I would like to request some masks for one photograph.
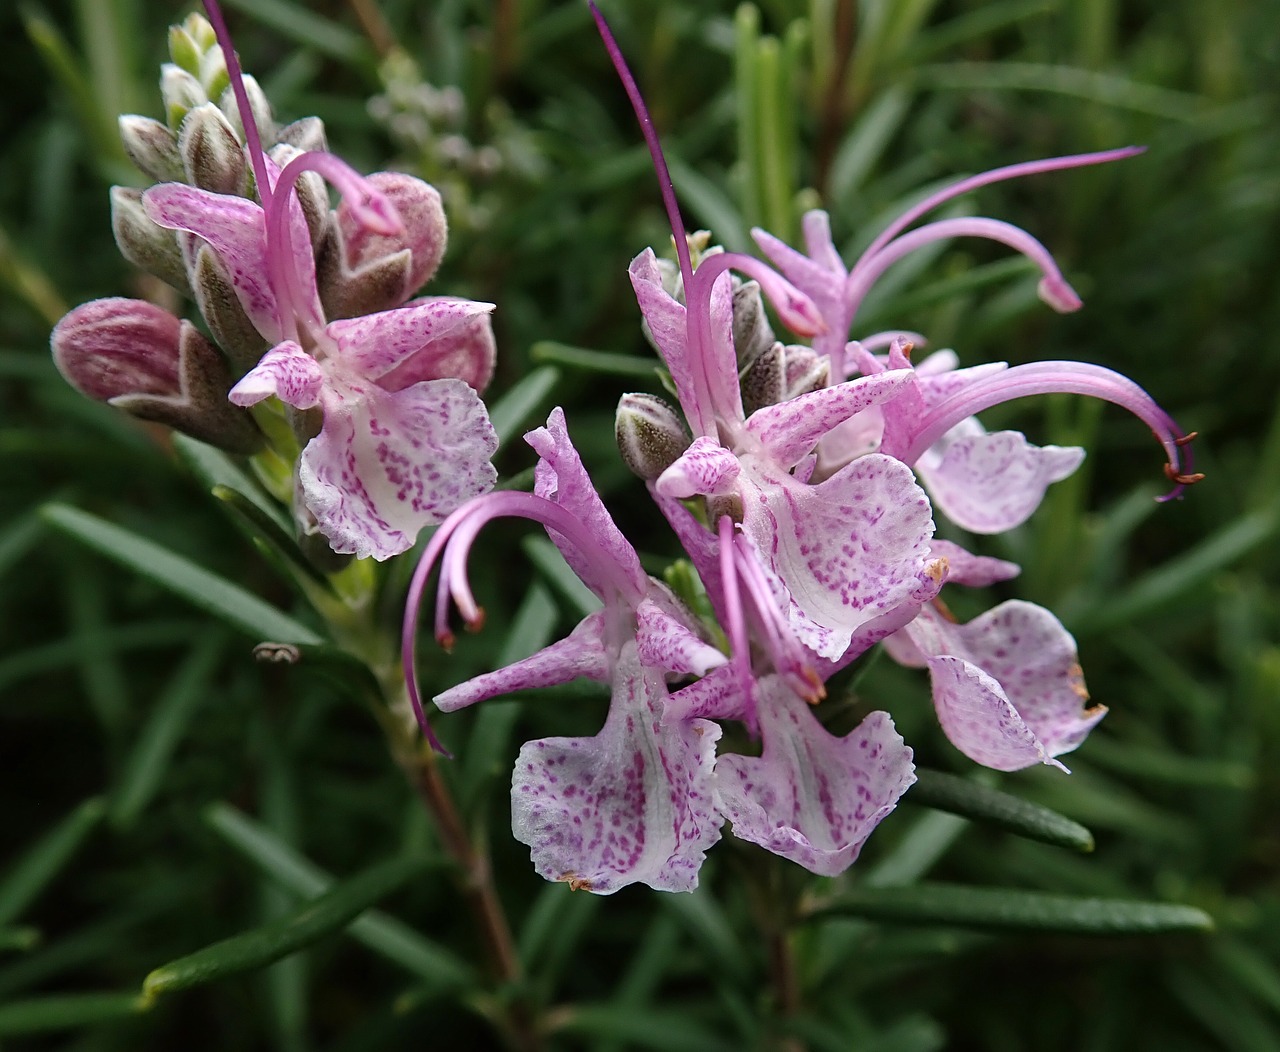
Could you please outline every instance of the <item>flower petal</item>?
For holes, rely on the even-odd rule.
[[[792,599],[791,625],[802,642],[821,657],[838,661],[861,625],[912,600],[926,587],[937,590],[928,556],[933,527],[929,502],[908,468],[890,457],[873,454],[855,460],[829,479],[815,486],[800,484],[784,474],[756,473],[752,490],[743,489],[744,528],[757,545],[765,561],[781,579]]]
[[[1073,639],[1052,613],[1034,604],[1014,599],[998,606],[966,625],[952,624],[927,608],[903,633],[929,665],[938,717],[949,739],[972,760],[1000,770],[1015,770],[1039,762],[1063,766],[1051,758],[1076,748],[1107,711],[1101,706],[1083,709],[1088,698]]]
[[[282,335],[277,314],[277,302],[268,277],[268,250],[264,210],[259,205],[245,198],[216,194],[178,183],[161,183],[143,193],[144,210],[152,221],[168,229],[185,231],[207,241],[226,268],[235,293],[251,322],[266,339],[274,343],[280,341]]]
[[[435,697],[434,702],[442,711],[452,712],[489,698],[517,691],[559,685],[580,677],[607,682],[610,674],[610,664],[603,640],[605,611],[596,611],[578,624],[569,636],[521,660],[497,670],[479,675],[445,691]]]
[[[484,341],[484,332],[476,329],[477,320],[494,310],[494,304],[447,297],[430,297],[400,308],[329,323],[327,331],[338,343],[344,365],[370,379],[380,379],[412,360],[416,379],[435,379],[445,377],[486,379],[491,369],[487,363],[491,339]],[[407,375],[383,386],[390,390],[400,390],[412,381]],[[474,364],[468,361],[472,339],[478,336],[473,348],[481,361]],[[464,369],[452,371],[453,358],[464,358]]]
[[[704,430],[698,413],[705,412],[710,417],[711,407],[700,406],[691,371],[696,365],[689,361],[686,308],[665,291],[653,249],[646,249],[630,263],[629,275],[644,321],[655,344],[672,377],[678,400],[696,431]]]
[[[639,658],[644,665],[670,673],[704,676],[712,669],[728,661],[725,655],[700,637],[685,620],[675,615],[675,600],[669,600],[666,609],[652,598],[645,598],[637,609],[637,642]]]
[[[272,348],[264,354],[257,366],[244,376],[228,393],[229,400],[240,406],[251,406],[273,395],[296,409],[309,409],[319,404],[325,380],[325,374],[320,364],[295,341],[285,341]]]
[[[740,469],[738,458],[722,446],[716,439],[704,436],[694,440],[687,450],[656,479],[656,489],[664,496],[680,500],[698,495],[710,496],[725,495],[733,491]]]
[[[556,408],[551,413],[545,427],[534,429],[525,435],[526,442],[538,453],[540,460],[535,469],[535,494],[554,502],[580,521],[636,586],[637,599],[646,592],[648,581],[633,547],[621,533],[601,500],[570,439],[562,409]],[[548,533],[578,577],[601,598],[605,598],[605,577],[594,569],[577,545],[567,542],[554,530],[548,529]]]
[[[974,555],[955,543],[935,538],[931,543],[931,556],[946,559],[948,564],[947,582],[973,587],[985,587],[994,583],[1012,579],[1020,573],[1020,567],[1015,563],[991,557]]]
[[[473,389],[460,380],[444,379],[421,383],[394,394],[371,385],[347,398],[326,399],[323,430],[303,451],[299,474],[305,502],[334,551],[384,559],[410,548],[422,527],[439,522],[464,501],[491,489],[497,474],[489,461],[498,444],[484,406]]]
[[[1040,504],[1048,486],[1069,476],[1083,462],[1084,450],[1077,447],[1034,446],[1020,432],[1004,431],[991,433],[967,434],[937,443],[920,460],[916,467],[936,506],[956,524],[977,533],[992,534],[1011,529],[1024,522]]]
[[[599,735],[589,738],[550,738],[527,742],[519,753],[512,783],[512,821],[514,837],[529,846],[536,871],[547,879],[569,882],[574,888],[607,895],[630,883],[643,883],[658,890],[685,891],[694,889],[705,851],[718,840],[722,821],[712,802],[712,770],[720,727],[705,720],[662,721],[663,706],[667,693],[660,672],[641,666],[633,644],[626,644],[615,667],[614,691],[609,718]]]
[[[760,681],[759,714],[764,745],[761,756],[721,755],[715,770],[715,800],[737,837],[757,844],[822,876],[836,876],[855,860],[865,840],[915,780],[911,753],[885,712],[872,712],[851,734],[839,739],[822,728],[808,706],[775,676]]]

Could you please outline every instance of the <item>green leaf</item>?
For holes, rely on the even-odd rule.
[[[608,1005],[582,1005],[565,1008],[558,1021],[557,1032],[586,1035],[596,1039],[606,1038],[626,1041],[629,1047],[661,1049],[667,1052],[731,1052],[741,1046],[722,1039],[714,1032],[683,1013],[669,1009],[656,1009],[652,1007],[631,1008]]]
[[[946,924],[986,930],[1033,931],[1097,935],[1131,935],[1212,930],[1213,919],[1198,908],[1179,904],[1077,897],[1001,888],[987,888],[924,882],[916,885],[883,887],[854,886],[825,901],[810,913],[810,919],[834,916],[855,916],[886,923],[913,924]]]
[[[917,780],[906,796],[907,801],[1000,827],[1014,833],[1051,844],[1086,852],[1094,849],[1093,835],[1084,826],[1049,809],[996,789],[977,784],[967,779],[935,771],[917,769]]]
[[[18,927],[0,927],[0,952],[9,951],[17,951],[24,952],[32,949],[40,943],[42,936],[38,929],[26,926]]]
[[[208,983],[243,972],[257,970],[300,950],[345,927],[374,904],[428,869],[430,861],[423,855],[409,855],[384,861],[337,885],[291,914],[252,930],[219,942],[153,970],[144,980],[143,993],[148,1003],[160,995]]]
[[[0,886],[0,926],[4,926],[16,919],[65,866],[105,814],[106,804],[100,797],[93,797],[83,802],[10,866],[7,874]]]
[[[502,397],[488,406],[490,420],[499,439],[500,446],[506,444],[545,400],[559,378],[559,370],[551,366],[545,366],[534,370],[524,377]]]
[[[0,1036],[4,1036],[72,1029],[137,1015],[147,1007],[142,998],[135,994],[107,993],[85,993],[81,994],[57,995],[12,1002],[0,1007]]]
[[[204,817],[208,824],[232,846],[284,887],[304,896],[315,897],[333,885],[333,877],[308,860],[257,822],[225,803],[215,803],[205,810]],[[453,988],[468,985],[473,979],[471,967],[450,950],[434,943],[394,918],[373,910],[353,922],[347,931],[352,937],[436,987]]]
[[[599,373],[648,380],[653,380],[661,365],[654,359],[644,356],[599,351],[577,347],[551,340],[544,340],[533,344],[530,350],[530,359],[535,362],[554,363]]]
[[[268,494],[225,452],[185,435],[174,433],[172,439],[176,452],[187,467],[210,491],[222,486],[233,490],[277,525],[281,531],[291,535],[293,526],[284,508]]]
[[[226,0],[226,6],[248,12],[256,21],[273,28],[298,44],[308,46],[342,63],[369,67],[373,66],[373,56],[368,45],[362,37],[339,23],[319,15],[304,5],[284,0]]]
[[[54,526],[102,554],[150,579],[251,636],[276,642],[300,644],[318,644],[323,641],[316,632],[250,593],[163,547],[92,515],[68,506],[54,504],[43,507],[42,515]]]
[[[534,564],[546,577],[549,582],[582,617],[600,609],[601,601],[577,576],[565,561],[558,549],[545,535],[525,537],[521,542],[522,549]]]
[[[156,704],[153,712],[141,730],[137,742],[125,763],[123,773],[110,805],[110,819],[118,827],[127,828],[133,824],[149,802],[167,771],[172,754],[196,710],[208,695],[210,680],[219,660],[225,642],[224,633],[218,632],[203,637],[192,649]]]

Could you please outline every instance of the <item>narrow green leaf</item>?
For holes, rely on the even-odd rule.
[[[7,925],[18,917],[67,864],[104,815],[106,806],[102,798],[94,797],[84,801],[40,839],[10,867],[7,875],[0,884],[0,926]]]
[[[748,226],[720,184],[704,175],[677,155],[669,153],[668,162],[680,201],[688,203],[690,213],[696,216],[712,233],[714,243],[723,245],[729,251],[748,252],[754,243],[748,233]]]
[[[218,663],[225,641],[223,633],[206,635],[198,641],[165,689],[137,738],[137,742],[125,763],[122,776],[110,803],[110,820],[119,827],[127,828],[133,824],[150,801],[168,769],[173,752],[197,709],[208,694],[209,680]]]
[[[374,61],[370,47],[361,36],[338,23],[319,15],[304,5],[283,0],[226,0],[226,6],[247,12],[257,21],[274,29],[299,44],[311,47],[343,63],[371,67]]]
[[[579,1005],[565,1009],[558,1021],[557,1032],[586,1035],[592,1038],[624,1040],[629,1047],[661,1049],[670,1052],[730,1052],[741,1047],[720,1037],[715,1032],[680,1012],[649,1007],[631,1008],[608,1005]]]
[[[69,506],[53,504],[43,507],[42,515],[53,525],[102,554],[152,580],[251,636],[280,643],[319,644],[322,640],[316,632],[250,593],[161,546],[94,516]]]
[[[947,924],[987,930],[1032,931],[1098,935],[1131,935],[1212,930],[1214,920],[1199,908],[1178,904],[1077,897],[1009,889],[923,883],[918,885],[883,887],[856,886],[842,891],[811,912],[810,919],[832,916],[856,916],[887,923],[912,924]]]
[[[263,968],[345,927],[374,904],[428,869],[430,861],[423,855],[410,855],[384,861],[339,884],[287,916],[214,944],[153,970],[143,982],[143,994],[148,1002],[161,995],[216,981],[231,975]]]
[[[308,860],[261,825],[228,804],[217,802],[206,809],[203,816],[210,826],[265,873],[290,890],[308,897],[318,896],[334,884],[332,876]],[[403,923],[375,909],[351,923],[348,933],[354,938],[434,986],[450,988],[468,985],[473,979],[471,967],[450,950],[430,941]]]
[[[57,995],[12,1002],[0,1007],[0,1036],[5,1037],[24,1034],[72,1029],[116,1020],[139,1014],[148,1007],[137,994],[105,993],[85,993],[81,994]]]
[[[1086,852],[1094,849],[1093,835],[1084,826],[1049,809],[996,789],[980,785],[966,779],[937,771],[917,769],[917,782],[910,789],[906,798],[910,802],[1000,827],[1020,835],[1051,844]]]
[[[174,433],[172,439],[176,452],[187,467],[210,491],[220,486],[233,490],[249,501],[286,533],[290,533],[293,528],[285,509],[271,497],[225,452],[185,435]]]
[[[0,533],[0,577],[4,576],[11,566],[15,565],[32,549],[43,533],[43,526],[36,515],[29,513],[10,521]]]
[[[40,931],[34,927],[23,926],[19,927],[0,927],[0,951],[19,951],[24,952],[32,949],[40,943],[42,936]]]
[[[606,352],[576,347],[555,341],[545,340],[534,343],[530,349],[530,359],[535,362],[559,364],[598,373],[652,380],[659,370],[660,366],[656,359],[637,355]]]
[[[600,608],[601,601],[577,576],[568,565],[555,545],[545,536],[530,536],[522,539],[521,546],[527,556],[546,577],[552,586],[584,617]]]
[[[489,406],[489,415],[491,423],[498,436],[500,445],[505,445],[518,431],[545,400],[559,378],[559,370],[549,365],[535,369],[523,378],[503,396]]]

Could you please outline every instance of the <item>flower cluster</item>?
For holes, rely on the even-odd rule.
[[[208,2],[211,23],[195,15],[170,32],[171,58],[160,78],[167,122],[129,115],[120,121],[127,154],[155,185],[144,191],[117,187],[111,192],[116,240],[126,258],[193,299],[210,341],[195,324],[147,301],[113,298],[86,303],[70,312],[53,331],[53,356],[64,376],[83,393],[236,453],[255,453],[270,440],[287,464],[296,464],[296,517],[301,535],[321,534],[333,552],[385,559],[411,547],[419,531],[493,485],[496,438],[479,395],[492,376],[495,348],[487,304],[444,295],[412,299],[439,267],[448,234],[438,191],[423,181],[394,171],[362,176],[325,148],[324,125],[315,117],[277,128],[267,101],[253,78],[241,75],[216,3]],[[340,204],[330,209],[325,182],[338,189]],[[246,411],[274,395],[283,406]]]
[[[677,268],[646,250],[631,263],[630,276],[647,333],[670,375],[679,410],[648,394],[624,397],[616,421],[621,454],[646,484],[701,579],[714,619],[697,618],[664,584],[648,576],[590,484],[560,411],[526,438],[539,457],[534,492],[482,496],[454,513],[433,537],[411,587],[403,644],[412,700],[425,727],[413,669],[417,614],[432,567],[441,565],[434,631],[447,644],[451,604],[473,628],[481,618],[465,574],[468,552],[483,524],[498,516],[519,516],[541,523],[575,572],[604,604],[565,638],[527,659],[443,691],[433,701],[446,713],[503,693],[588,677],[610,685],[610,712],[597,736],[529,741],[519,753],[512,784],[513,827],[543,876],[603,894],[637,881],[667,891],[693,888],[701,860],[728,820],[734,834],[822,875],[839,874],[914,780],[913,754],[881,711],[841,738],[826,730],[815,713],[828,679],[880,641],[898,662],[928,669],[941,729],[967,757],[1000,771],[1047,763],[1078,746],[1106,711],[1088,701],[1072,638],[1051,613],[1028,602],[1008,601],[968,624],[956,624],[937,595],[944,585],[981,586],[1016,576],[1019,567],[935,538],[935,511],[974,533],[998,533],[1025,522],[1050,486],[1078,467],[1084,451],[1031,445],[1019,432],[985,432],[974,414],[1010,399],[1046,392],[1080,392],[1124,406],[1149,425],[1164,448],[1173,497],[1198,478],[1189,466],[1186,435],[1137,385],[1110,370],[1073,361],[960,369],[949,351],[911,361],[923,337],[904,331],[853,337],[860,303],[884,269],[927,242],[965,236],[995,239],[1028,257],[1042,272],[1041,297],[1060,312],[1081,306],[1046,249],[1021,229],[987,218],[916,223],[948,199],[997,180],[1118,159],[1136,151],[1120,150],[1014,166],[955,183],[896,219],[851,267],[835,251],[824,212],[806,215],[804,252],[758,230],[755,240],[768,260],[714,250],[686,236],[656,134],[616,44],[596,11],[597,22],[648,140],[674,234]],[[723,751],[725,723],[737,723],[760,744],[752,754]],[[763,303],[802,341],[786,345],[774,337]]]

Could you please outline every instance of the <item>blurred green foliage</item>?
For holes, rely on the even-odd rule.
[[[1084,823],[1097,840],[1088,857],[908,802],[885,822],[843,882],[818,881],[723,842],[691,897],[629,889],[606,900],[541,883],[507,832],[506,778],[518,743],[534,735],[595,733],[604,709],[598,692],[566,690],[560,703],[500,701],[437,722],[459,757],[444,773],[491,861],[527,976],[522,989],[492,988],[434,835],[369,716],[322,663],[254,664],[249,637],[79,543],[45,504],[71,505],[139,534],[305,621],[288,576],[263,557],[163,435],[80,398],[51,367],[47,330],[67,306],[95,296],[151,293],[114,251],[106,187],[131,178],[113,134],[116,112],[153,113],[166,28],[190,9],[167,0],[48,0],[4,7],[0,179],[0,737],[0,1047],[97,1051],[152,1049],[378,1050],[429,1040],[438,1048],[500,1048],[504,1003],[533,1006],[552,1048],[966,1050],[1280,1049],[1280,556],[1280,360],[1265,334],[1280,327],[1280,49],[1268,4],[1182,0],[761,0],[758,6],[618,0],[603,5],[655,113],[689,222],[740,248],[753,223],[792,235],[804,207],[827,206],[838,239],[853,251],[926,185],[1019,160],[1143,142],[1148,153],[1126,162],[984,189],[969,207],[1025,226],[1054,251],[1087,307],[1063,319],[1036,303],[1033,274],[986,245],[956,244],[893,270],[863,320],[920,329],[968,363],[1069,358],[1097,362],[1131,375],[1201,438],[1195,450],[1208,479],[1175,505],[1158,506],[1160,454],[1141,427],[1118,412],[1061,398],[1002,410],[987,420],[1091,451],[1084,470],[1055,488],[1029,526],[982,549],[1023,563],[1023,577],[983,602],[1016,594],[1051,607],[1076,634],[1094,698],[1113,710],[1070,766],[1000,777],[999,787]],[[535,380],[513,421],[561,404],[600,488],[641,551],[668,558],[671,541],[612,451],[612,406],[637,384],[657,392],[624,269],[636,252],[669,239],[645,148],[583,4],[558,0],[235,1],[227,8],[241,55],[284,117],[322,115],[333,147],[362,169],[407,166],[442,185],[454,224],[437,288],[498,303],[499,397],[534,369],[533,347],[561,362],[553,389]],[[1197,905],[1215,918],[1216,931],[1153,936],[1013,935],[816,914],[789,935],[770,903],[908,884],[929,881]],[[521,530],[497,528],[481,542],[493,571],[475,575],[490,627],[449,656],[423,655],[425,673],[443,685],[543,644],[578,615]],[[299,904],[325,894],[320,935],[375,897],[383,908],[265,969],[142,1002],[142,979],[159,967],[250,928],[297,933]],[[888,707],[922,763],[995,786],[940,738],[922,677],[880,661],[861,671],[842,712]],[[794,952],[797,1004],[785,1004],[769,959],[780,925]],[[406,569],[381,582],[378,616],[396,622]],[[555,344],[620,356],[602,373],[555,352]],[[530,466],[521,442],[507,442],[499,466],[505,476]]]

